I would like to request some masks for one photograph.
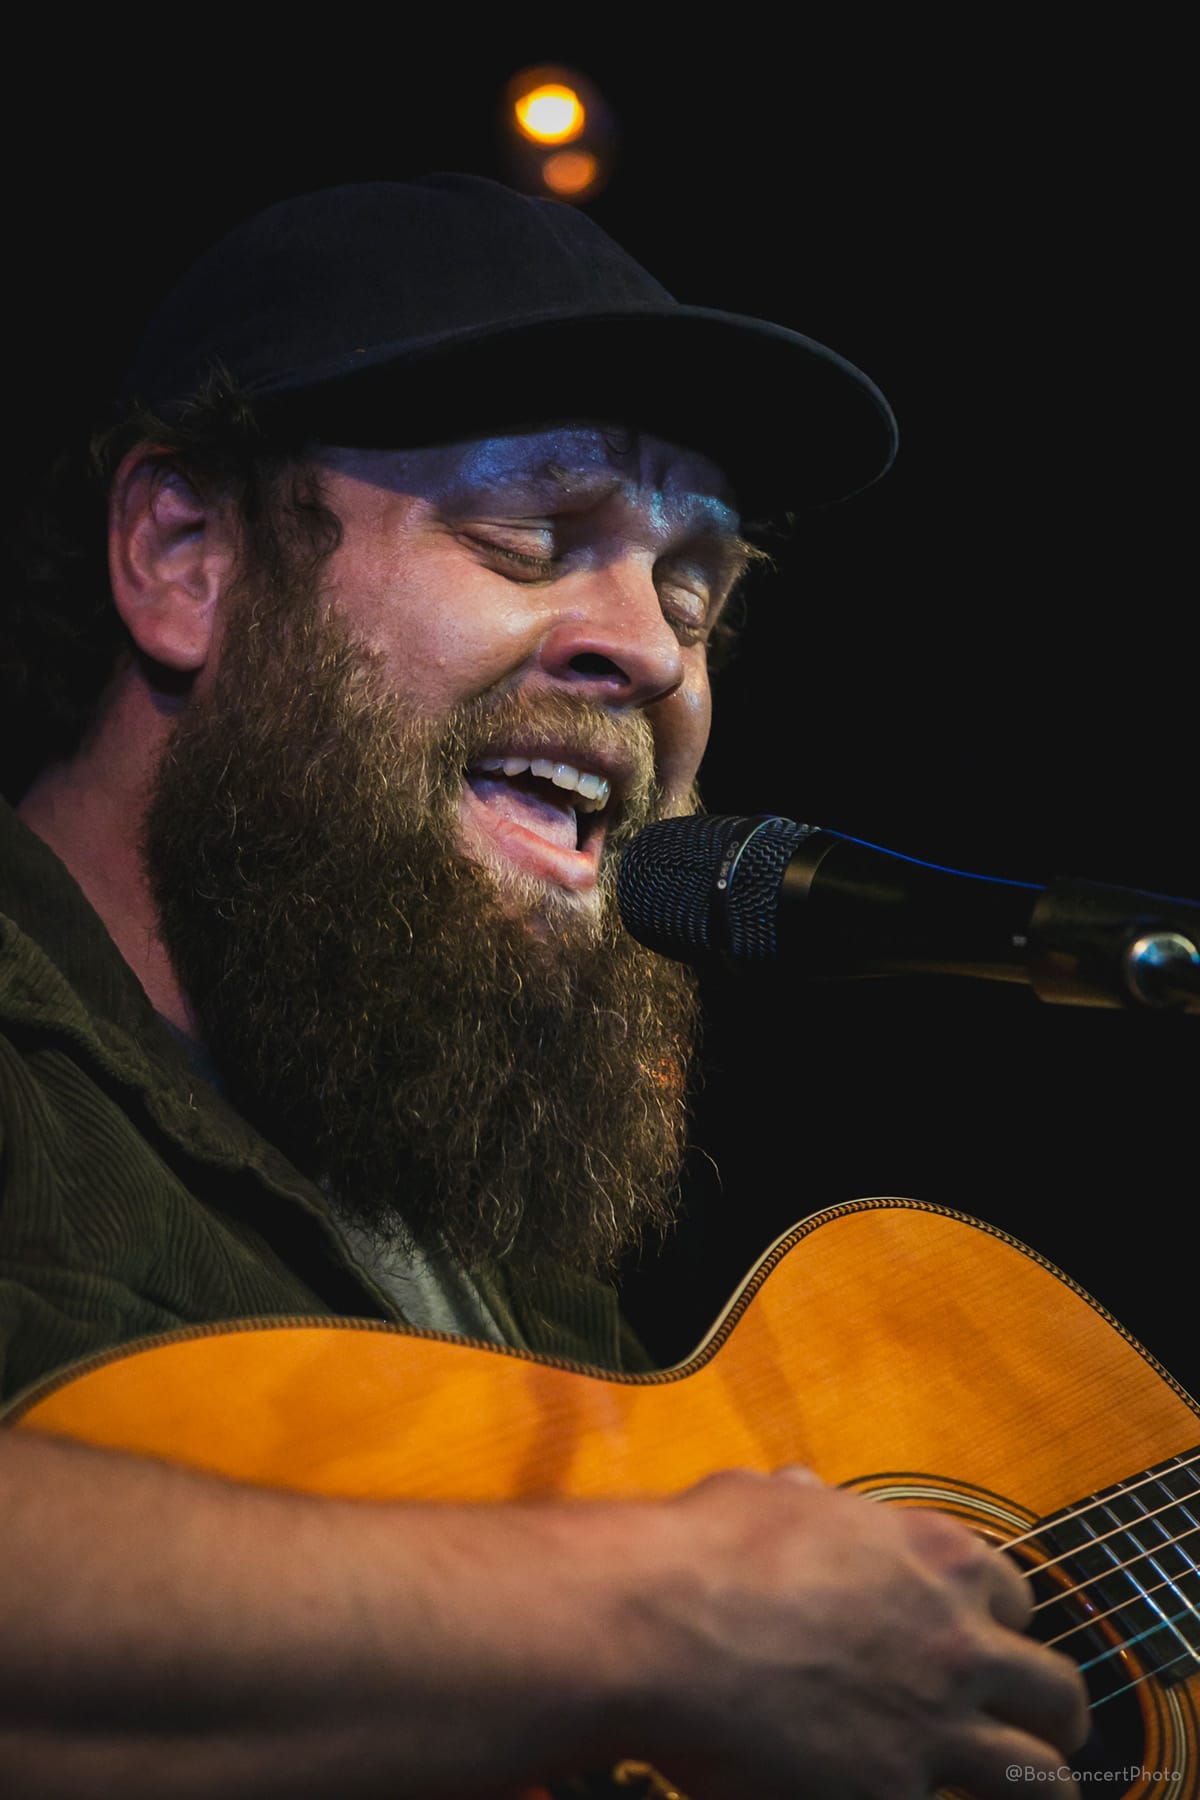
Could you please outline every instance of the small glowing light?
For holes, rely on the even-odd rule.
[[[583,130],[586,118],[585,110],[576,92],[568,86],[549,82],[523,94],[515,101],[514,108],[519,126],[526,136],[537,142],[552,144],[566,143],[579,136]]]
[[[542,167],[542,177],[547,187],[557,195],[575,197],[581,195],[593,185],[599,173],[598,159],[589,152],[564,150],[555,153],[547,158]]]
[[[573,204],[586,203],[605,186],[611,175],[618,132],[612,110],[586,73],[565,64],[543,62],[523,67],[506,82],[498,110],[507,180],[517,190]]]

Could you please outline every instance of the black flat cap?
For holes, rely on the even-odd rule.
[[[121,397],[177,419],[217,362],[231,372],[255,402],[263,421],[331,443],[404,448],[570,419],[603,420],[643,429],[710,454],[729,474],[745,514],[764,518],[847,497],[876,481],[893,462],[897,423],[883,394],[863,372],[823,345],[777,324],[678,302],[585,213],[564,203],[525,196],[483,177],[440,173],[415,180],[332,187],[281,201],[234,228],[190,268],[153,317],[124,380]]]

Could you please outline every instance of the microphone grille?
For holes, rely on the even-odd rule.
[[[660,953],[685,961],[701,961],[722,952],[743,960],[771,957],[776,951],[776,906],[784,868],[811,828],[780,817],[701,815],[660,821],[640,831],[624,853],[618,875],[618,902],[626,928],[640,941]]]

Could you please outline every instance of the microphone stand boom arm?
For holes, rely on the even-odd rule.
[[[1043,1002],[1094,1006],[1129,1006],[1200,1013],[1200,903],[1074,878],[1057,878],[1044,888],[940,868],[819,828],[803,838],[783,869],[778,914],[792,917],[802,905],[807,916],[798,954],[805,972],[813,978],[930,973],[1028,983]]]

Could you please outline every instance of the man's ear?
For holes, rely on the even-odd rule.
[[[228,509],[203,497],[166,451],[142,443],[125,457],[114,480],[109,509],[109,562],[114,602],[138,649],[154,661],[181,674],[201,670],[215,648],[218,604],[234,566],[236,543]]]

